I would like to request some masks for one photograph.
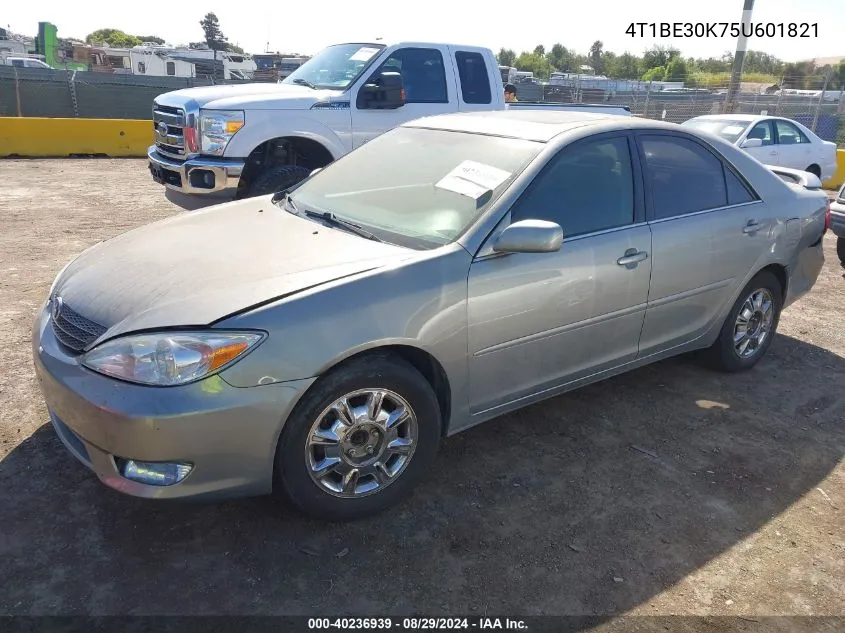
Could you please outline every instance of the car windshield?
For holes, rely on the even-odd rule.
[[[318,88],[345,90],[355,81],[374,60],[385,46],[374,44],[340,44],[328,47],[303,64],[284,79],[281,83],[309,85]]]
[[[696,129],[700,131],[713,134],[733,143],[740,137],[750,122],[741,120],[709,119],[693,119],[685,122],[682,125]]]
[[[543,148],[543,144],[529,141],[439,130],[411,128],[395,128],[350,153],[303,183],[291,192],[291,208],[303,212],[329,213],[360,226],[384,241],[421,250],[435,248],[453,242],[471,225]]]

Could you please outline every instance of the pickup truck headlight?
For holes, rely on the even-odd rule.
[[[214,110],[201,110],[199,118],[200,146],[201,153],[218,156],[222,156],[230,140],[245,123],[244,111]]]
[[[196,381],[213,374],[234,362],[262,341],[266,335],[259,332],[201,331],[151,333],[125,336],[101,344],[83,356],[80,361],[82,365],[98,373],[130,382],[153,386],[174,386]]]

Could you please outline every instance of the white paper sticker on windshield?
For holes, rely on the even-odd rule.
[[[454,192],[471,198],[477,200],[489,190],[488,188],[454,175],[447,175],[435,184],[436,187]]]
[[[349,59],[353,61],[366,61],[373,57],[380,49],[372,47],[362,47],[352,55]]]
[[[504,182],[511,175],[509,172],[487,165],[473,161],[468,160],[463,162],[450,172],[447,176],[455,176],[474,183],[488,189],[493,190]]]

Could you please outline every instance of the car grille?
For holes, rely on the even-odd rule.
[[[53,331],[58,341],[63,345],[77,352],[81,352],[105,332],[107,328],[82,316],[65,304],[59,302],[57,308],[55,299],[51,304],[51,322]]]
[[[153,128],[156,146],[159,151],[167,155],[179,158],[186,158],[185,143],[185,111],[181,108],[154,104],[153,111]]]

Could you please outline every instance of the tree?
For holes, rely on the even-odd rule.
[[[841,60],[838,65],[834,70],[834,73],[831,82],[835,84],[840,90],[845,89],[845,60]]]
[[[591,45],[589,53],[590,64],[593,68],[596,74],[602,74],[603,68],[602,60],[603,42],[598,40]]]
[[[687,79],[688,71],[686,62],[680,57],[674,57],[669,63],[666,68],[664,80],[669,81],[682,82]]]
[[[205,41],[209,48],[213,50],[226,50],[228,44],[227,39],[221,30],[217,16],[213,13],[209,11],[200,22],[205,37]]]
[[[533,52],[534,55],[543,56],[545,55],[545,47],[541,44],[536,46]]]
[[[679,50],[656,45],[644,52],[643,61],[643,71],[646,72],[652,68],[661,66],[663,67],[667,66],[670,60],[675,57],[681,55]]]
[[[627,52],[619,56],[609,53],[604,53],[604,71],[606,75],[613,78],[628,79],[637,79],[640,75],[639,71],[641,59]]]
[[[534,76],[541,79],[548,78],[551,68],[549,62],[544,56],[534,53],[522,52],[515,61],[514,66],[521,71],[528,71],[533,72]]]
[[[129,48],[141,44],[142,40],[136,36],[130,35],[120,30],[107,28],[108,29],[100,29],[89,34],[84,41],[89,44],[104,44],[111,47],[118,48]]]
[[[229,52],[240,54],[245,54],[245,53],[244,49],[236,45],[229,43],[226,46],[226,51]]]
[[[143,42],[151,42],[160,45],[165,45],[165,39],[156,36],[146,35],[136,36]]]
[[[657,66],[651,68],[643,74],[642,79],[644,81],[661,81],[664,79],[666,72],[666,68],[663,66]]]
[[[516,53],[511,49],[501,48],[497,56],[497,58],[499,65],[511,67],[513,66],[516,58]]]
[[[562,71],[567,71],[572,69],[572,54],[562,45],[559,43],[555,43],[552,47],[550,51],[546,54],[546,58],[551,66]]]

